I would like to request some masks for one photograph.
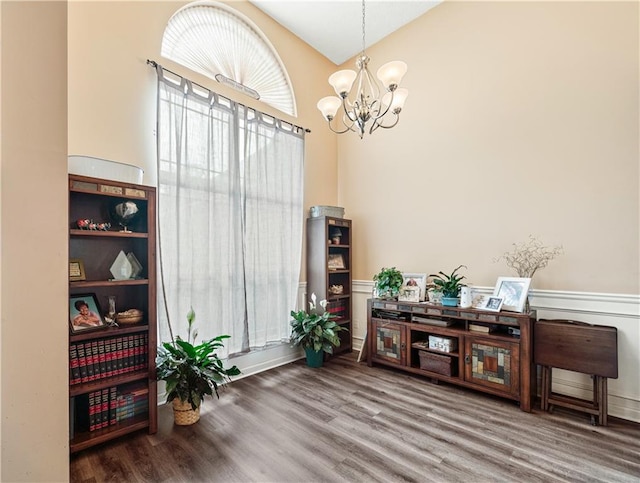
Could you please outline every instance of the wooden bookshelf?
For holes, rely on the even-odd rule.
[[[70,359],[69,381],[70,419],[70,452],[73,453],[118,438],[135,431],[145,429],[151,434],[157,432],[157,388],[155,366],[157,341],[156,326],[156,190],[152,187],[69,174],[69,259],[82,260],[86,279],[69,281],[69,296],[90,295],[94,297],[103,318],[108,309],[108,296],[115,296],[117,313],[133,308],[143,310],[143,320],[136,324],[113,326],[106,325],[94,330],[70,331],[69,339]],[[139,277],[134,279],[114,280],[110,269],[121,250],[134,255],[144,269]],[[110,215],[112,205],[123,200],[133,201],[138,209],[137,215],[127,227],[132,232],[124,233]],[[106,231],[78,229],[78,219],[90,219],[96,222],[111,222],[111,227]],[[79,347],[84,351],[85,374],[80,374]],[[94,403],[90,411],[88,401],[99,393],[100,408]],[[102,347],[103,351],[86,354],[86,348]],[[92,377],[88,372],[89,363],[93,369]]]

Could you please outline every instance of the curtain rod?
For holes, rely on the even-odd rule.
[[[287,121],[279,119],[274,116],[264,113],[253,108],[245,105],[241,103],[228,98],[220,94],[216,93],[218,95],[222,97],[226,100],[230,102],[238,104],[242,106],[255,112],[259,112],[274,119],[276,119],[282,122],[289,124],[298,129],[300,129],[307,133],[311,133],[310,129],[299,126]],[[159,66],[165,71],[170,73],[182,79],[186,79],[185,77],[164,67],[160,65],[154,60],[147,59],[146,64],[151,65],[154,69]],[[213,92],[211,89],[195,82],[189,80],[191,83],[208,92]]]

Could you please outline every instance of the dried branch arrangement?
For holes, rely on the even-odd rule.
[[[543,243],[531,234],[527,242],[517,243],[512,244],[514,247],[512,251],[507,252],[493,260],[495,262],[504,259],[508,267],[516,271],[519,277],[528,278],[532,278],[536,271],[547,266],[549,262],[559,255],[563,253],[563,246],[558,246],[548,247],[542,244]]]

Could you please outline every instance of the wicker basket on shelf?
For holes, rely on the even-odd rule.
[[[182,402],[179,398],[175,398],[172,403],[173,405],[174,416],[174,420],[176,425],[190,425],[196,423],[200,418],[200,409],[199,405],[194,411],[192,408],[191,404],[187,401]]]
[[[139,323],[143,318],[143,311],[138,309],[130,309],[124,312],[119,312],[116,317],[116,320],[118,324],[126,325]]]

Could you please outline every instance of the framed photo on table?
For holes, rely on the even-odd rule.
[[[403,285],[399,290],[398,301],[413,302],[420,302],[420,288],[417,286]]]
[[[104,319],[101,314],[97,299],[95,294],[84,294],[80,295],[70,295],[69,300],[69,320],[72,333],[76,333],[84,331],[106,327]]]
[[[493,296],[500,297],[503,299],[502,309],[515,312],[523,312],[524,307],[527,299],[531,278],[499,277],[493,292]]]
[[[426,296],[426,283],[427,275],[424,273],[403,273],[403,283],[402,287],[419,287],[419,297],[417,301],[424,301]]]
[[[480,309],[494,312],[499,312],[503,306],[503,298],[495,296],[486,296],[481,306],[477,307]]]

